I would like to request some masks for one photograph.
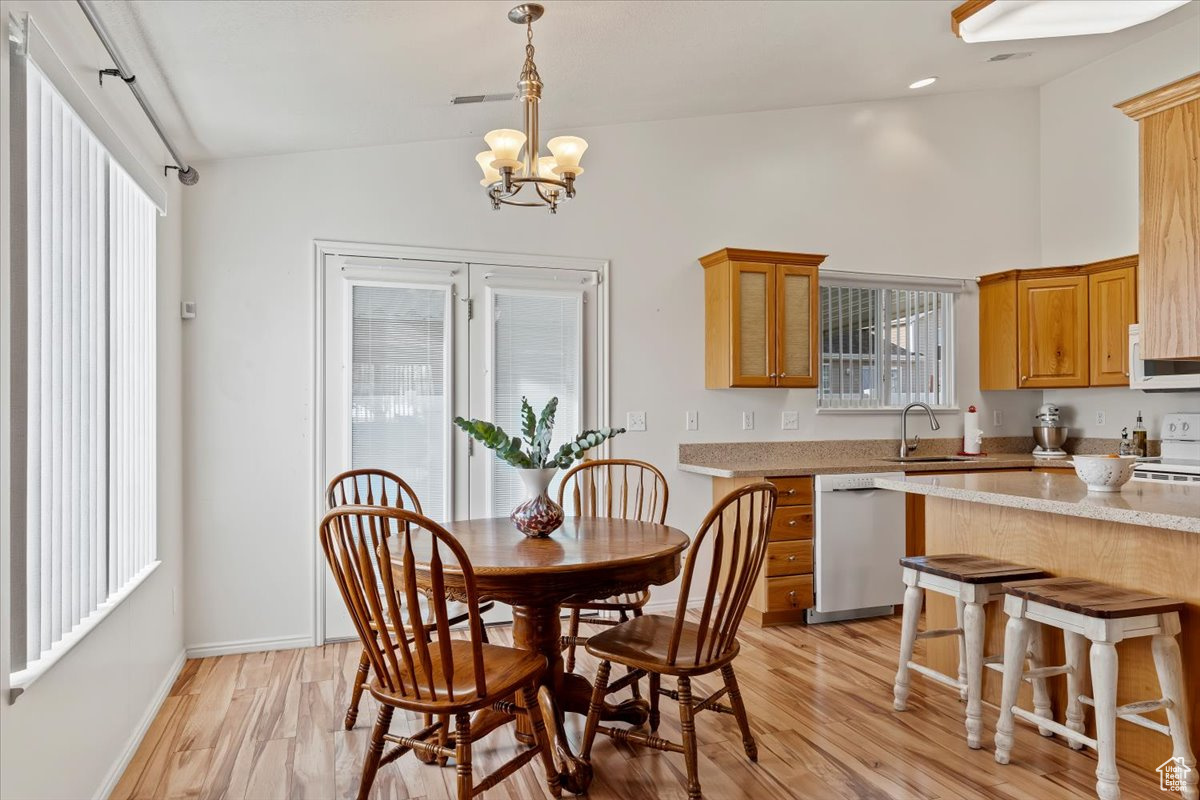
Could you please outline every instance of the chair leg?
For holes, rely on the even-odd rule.
[[[1200,792],[1198,785],[1200,778],[1198,774],[1196,760],[1189,741],[1186,702],[1182,678],[1182,667],[1179,647],[1176,637],[1172,635],[1157,635],[1152,638],[1152,650],[1162,694],[1171,704],[1166,710],[1172,741],[1172,756],[1177,759],[1177,775],[1182,772],[1180,789],[1183,800],[1196,800]]]
[[[1116,762],[1116,735],[1117,652],[1112,642],[1095,642],[1091,644],[1090,657],[1094,700],[1097,749],[1096,789],[1100,800],[1120,800],[1119,777]]]
[[[659,701],[661,680],[661,675],[652,672],[649,676],[649,726],[652,733],[657,731],[660,723]]]
[[[906,709],[910,688],[909,669],[908,664],[912,659],[921,608],[922,590],[916,587],[915,581],[907,586],[904,596],[899,664],[894,683],[894,701],[893,706],[898,712]]]
[[[490,644],[490,641],[488,633],[488,629],[486,625],[481,624],[481,637],[482,643],[486,644]]]
[[[580,613],[579,609],[572,609],[570,615],[568,627],[568,636],[569,642],[566,655],[564,669],[568,673],[573,673],[575,666],[575,655],[576,647],[575,640],[578,635],[580,620]]]
[[[966,688],[966,727],[968,748],[980,750],[982,731],[982,684],[984,637],[984,611],[981,604],[975,602],[965,603],[962,617],[964,634],[960,639],[965,662],[964,673]]]
[[[995,742],[995,761],[1001,764],[1009,763],[1013,742],[1014,718],[1012,709],[1016,703],[1023,675],[1025,658],[1028,650],[1031,623],[1023,617],[1011,616],[1006,624],[1004,644],[1003,678],[1000,705],[1000,711],[996,725]]]
[[[471,714],[466,712],[458,712],[455,718],[456,748],[455,752],[457,787],[457,800],[471,800],[473,793],[473,776],[471,762]]]
[[[1083,635],[1069,631],[1064,631],[1064,641],[1067,665],[1070,670],[1067,674],[1066,726],[1071,730],[1083,734],[1085,730],[1085,707],[1079,698],[1087,693],[1088,665],[1088,641]],[[1072,749],[1081,750],[1084,744],[1070,740],[1069,745]]]
[[[1046,678],[1034,678],[1032,681],[1034,712],[1037,716],[1053,720],[1053,716]],[[1039,623],[1031,623],[1029,660],[1032,668],[1040,668],[1045,666],[1044,627]],[[1039,734],[1045,737],[1053,737],[1053,732],[1046,728],[1039,727]]]
[[[732,664],[727,664],[720,669],[742,736],[745,751],[752,762],[757,762],[758,756],[757,747],[750,726],[748,717],[740,691]]]
[[[351,698],[344,722],[345,730],[351,730],[355,726],[364,687],[368,679],[370,662],[367,650],[363,648],[361,653],[360,660],[355,676]]]
[[[450,717],[447,715],[439,715],[436,719],[442,724],[437,734],[437,742],[440,747],[446,747],[449,740],[450,732]],[[427,759],[423,756],[419,759],[425,763],[433,763],[435,760],[439,767],[445,767],[448,762],[448,756],[437,756]]]
[[[687,791],[689,800],[701,800],[702,795],[698,778],[698,760],[690,677],[681,675],[678,679],[678,695],[683,746],[688,778]]]
[[[590,754],[599,723],[607,688],[611,666],[611,662],[602,660],[597,670],[582,742],[580,756],[583,760],[590,760]]]
[[[640,689],[640,679],[632,682],[630,687],[632,698],[637,699],[642,699],[642,695]],[[642,617],[642,610],[639,608],[635,608],[631,611],[633,618]],[[627,673],[635,671],[633,667],[627,668]]]
[[[393,707],[386,705],[382,705],[372,730],[359,787],[358,800],[368,800],[369,795],[381,760],[384,747],[384,736],[388,733],[393,713]]]
[[[557,797],[561,796],[560,778],[551,749],[554,745],[551,741],[545,725],[538,699],[536,685],[531,684],[524,689],[522,694],[524,703],[535,739],[540,749],[540,757],[544,768],[548,789],[552,796]]]

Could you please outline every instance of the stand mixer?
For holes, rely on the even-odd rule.
[[[1060,409],[1054,404],[1043,404],[1039,408],[1035,417],[1036,424],[1032,428],[1033,434],[1036,444],[1033,455],[1040,458],[1062,458],[1068,455],[1062,448],[1068,433],[1068,428],[1058,424],[1060,420]]]

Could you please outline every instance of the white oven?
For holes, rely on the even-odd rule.
[[[1140,337],[1140,325],[1134,324],[1129,327],[1129,368],[1130,388],[1146,391],[1175,391],[1200,389],[1200,361],[1168,360],[1143,360],[1141,356]]]
[[[1134,470],[1133,480],[1178,483],[1200,486],[1200,413],[1194,412],[1164,414],[1161,432],[1161,457],[1139,461]]]

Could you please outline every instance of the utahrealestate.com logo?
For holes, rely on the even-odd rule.
[[[1160,777],[1160,790],[1165,791],[1181,792],[1189,775],[1195,768],[1188,766],[1182,756],[1176,756],[1168,759],[1156,769]]]

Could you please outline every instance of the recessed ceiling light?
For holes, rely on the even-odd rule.
[[[908,85],[910,89],[919,89],[931,85],[938,79],[936,75],[920,79]]]
[[[1186,4],[1189,0],[969,0],[951,11],[951,31],[967,42],[987,42],[1112,33],[1150,21]]]

